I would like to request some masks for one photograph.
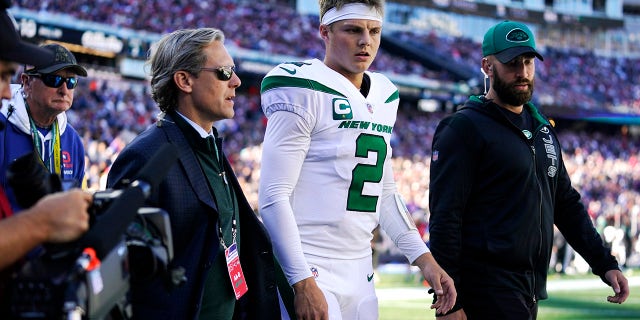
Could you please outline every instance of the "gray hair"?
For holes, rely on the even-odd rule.
[[[179,71],[185,71],[194,74],[198,74],[207,61],[207,56],[204,52],[204,48],[214,41],[219,41],[224,42],[224,34],[221,30],[213,28],[200,28],[196,29],[187,29],[177,30],[171,33],[165,35],[156,43],[152,46],[147,64],[150,65],[151,83],[151,95],[155,102],[158,103],[160,110],[164,112],[176,108],[178,95],[178,90],[173,78],[174,74]]]
[[[361,3],[375,8],[379,12],[381,16],[384,16],[384,0],[319,0],[320,12],[319,16],[321,21],[326,12],[333,8],[339,9],[348,4],[355,3]]]

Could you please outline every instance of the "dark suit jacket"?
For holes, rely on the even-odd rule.
[[[161,146],[169,142],[178,147],[179,160],[169,171],[157,190],[153,191],[146,205],[165,209],[170,215],[175,256],[169,267],[181,266],[186,269],[187,283],[178,287],[168,287],[166,277],[157,277],[147,283],[132,283],[131,300],[133,307],[134,319],[196,319],[199,313],[206,275],[217,254],[225,254],[218,251],[219,245],[217,231],[218,214],[214,198],[207,186],[207,180],[192,149],[179,127],[175,125],[170,115],[166,114],[165,118],[143,132],[122,151],[114,163],[108,176],[107,187],[117,189],[124,179],[132,179]],[[228,179],[238,197],[242,247],[239,255],[249,290],[238,302],[236,309],[236,318],[257,319],[280,319],[280,312],[276,286],[274,261],[271,243],[267,233],[248,203],[234,174],[230,174]],[[226,172],[233,172],[226,158],[224,164]]]

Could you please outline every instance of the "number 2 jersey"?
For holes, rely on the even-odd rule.
[[[392,196],[396,191],[390,160],[392,152],[390,141],[394,126],[399,100],[399,92],[389,79],[380,73],[366,72],[370,80],[370,88],[367,98],[347,79],[318,60],[314,59],[301,62],[280,64],[267,74],[262,83],[261,100],[263,111],[269,120],[264,144],[263,163],[271,164],[261,169],[261,208],[283,200],[287,200],[295,219],[304,253],[323,257],[341,259],[353,259],[365,257],[371,254],[372,231],[379,222],[380,203],[384,194]],[[286,123],[280,117],[279,124],[271,124],[274,113],[287,112],[286,118],[295,124]],[[271,214],[269,210],[261,210],[260,215]],[[268,128],[273,125],[285,128]],[[278,231],[269,229],[271,235]],[[286,226],[277,226],[281,231]]]

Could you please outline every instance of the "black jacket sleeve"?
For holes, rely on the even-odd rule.
[[[555,195],[556,199],[554,211],[554,222],[572,248],[582,256],[592,268],[593,273],[601,277],[605,283],[607,282],[604,277],[605,273],[610,270],[620,269],[616,260],[610,253],[610,250],[605,246],[603,240],[595,228],[577,190],[571,184],[570,178],[567,172],[563,161],[561,161],[558,183]]]
[[[460,278],[462,218],[464,208],[471,190],[476,168],[473,159],[475,152],[472,146],[478,145],[478,141],[469,142],[470,137],[477,136],[470,132],[475,127],[467,117],[459,114],[455,114],[445,119],[438,125],[433,141],[430,171],[429,201],[430,211],[429,231],[430,235],[430,249],[435,259],[454,280],[456,287],[460,288]],[[460,290],[458,290],[458,302],[463,300]],[[460,304],[456,303],[454,310],[460,309]]]

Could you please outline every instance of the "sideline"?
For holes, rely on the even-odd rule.
[[[428,299],[432,296],[427,293],[428,288],[424,287],[406,287],[402,288],[376,288],[376,293],[378,297],[379,301],[394,301],[405,300]],[[606,284],[601,281],[599,277],[592,275],[594,279],[549,279],[547,283],[547,292],[591,289],[602,288],[609,288]],[[631,276],[626,279],[628,279],[630,287],[636,287],[640,286],[640,276]]]
[[[599,277],[591,274],[593,279],[555,279],[553,280],[549,279],[547,283],[547,291],[566,291],[575,290],[590,289],[605,288],[609,288]],[[624,275],[627,276],[628,282],[630,287],[636,286],[640,286],[640,276],[630,276]]]

